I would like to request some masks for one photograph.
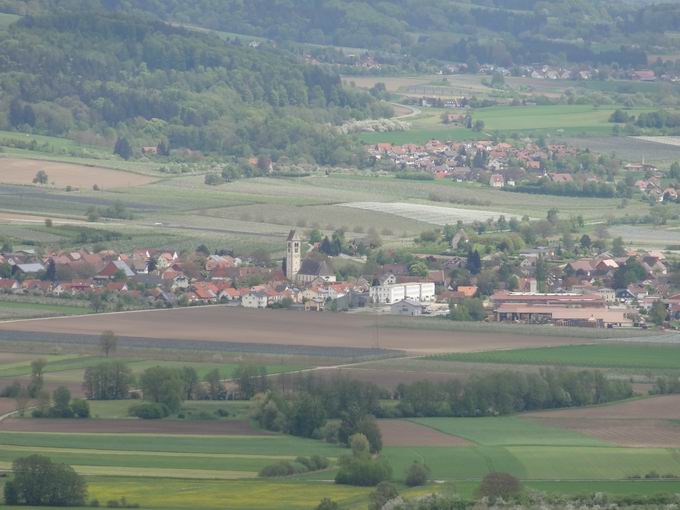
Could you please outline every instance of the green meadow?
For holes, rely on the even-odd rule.
[[[445,126],[439,118],[443,110],[429,110],[408,120],[411,124],[411,130],[380,133],[365,133],[360,135],[361,140],[369,144],[387,142],[396,144],[413,143],[423,143],[432,139],[455,141],[477,139],[483,138],[487,133],[496,132],[506,135],[515,132],[525,135],[582,136],[606,136],[611,134],[613,125],[607,121],[616,107],[612,106],[595,107],[591,105],[542,105],[538,106],[497,106],[477,109],[472,112],[473,121],[480,120],[484,122],[484,128],[481,133],[457,126]],[[633,109],[633,113],[649,109]]]
[[[504,350],[474,353],[455,353],[431,356],[425,359],[441,361],[451,361],[481,363],[577,366],[590,367],[615,368],[664,369],[677,369],[680,365],[680,347],[676,346],[652,344],[638,344],[634,345],[618,344],[586,344],[539,348]]]

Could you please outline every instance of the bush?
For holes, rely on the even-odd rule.
[[[82,399],[73,399],[70,405],[72,411],[75,416],[79,418],[90,418],[90,411],[89,404],[86,400]]]
[[[266,466],[259,471],[258,476],[267,478],[272,477],[279,477],[290,476],[296,474],[304,473],[308,471],[304,465],[293,462],[283,461],[272,465]]]
[[[329,461],[325,458],[318,455],[313,456],[308,458],[304,457],[297,457],[294,462],[301,464],[306,467],[308,471],[316,471],[325,469],[330,465]]]
[[[486,475],[482,481],[479,490],[480,497],[487,497],[493,500],[500,498],[506,500],[516,496],[521,492],[522,488],[520,481],[515,477],[508,473],[494,472]]]
[[[258,476],[263,477],[276,477],[289,476],[302,473],[326,469],[330,464],[327,458],[316,455],[308,458],[304,457],[297,457],[294,462],[283,461],[272,465],[266,466],[260,470]]]
[[[384,459],[358,458],[350,458],[343,461],[342,465],[335,478],[335,483],[340,484],[365,487],[378,485],[381,482],[389,480],[392,475],[392,471],[391,467]]]
[[[375,491],[369,495],[369,510],[381,510],[387,502],[397,498],[399,495],[397,488],[391,482],[381,482],[376,487]]]
[[[316,508],[316,510],[339,510],[340,507],[339,507],[338,503],[333,501],[328,498],[323,498],[319,504]]]
[[[430,475],[430,470],[428,466],[419,462],[414,461],[407,470],[404,483],[410,487],[421,486],[426,484],[429,479]]]
[[[170,413],[168,407],[163,404],[157,403],[144,403],[132,406],[131,406],[128,411],[129,416],[134,416],[143,419],[159,419],[167,417]]]

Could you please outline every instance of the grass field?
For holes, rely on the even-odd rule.
[[[677,369],[680,365],[680,347],[674,346],[649,344],[645,345],[623,345],[606,344],[594,345],[574,345],[543,348],[521,349],[494,351],[482,353],[456,353],[432,356],[426,359],[485,363],[514,364],[555,365],[613,368],[666,369]]]
[[[406,131],[379,133],[366,133],[359,135],[363,142],[371,144],[382,142],[388,142],[396,144],[415,143],[423,143],[432,139],[447,141],[478,139],[486,133],[497,132],[504,134],[515,132],[525,134],[563,136],[606,136],[611,134],[613,125],[607,121],[616,106],[596,107],[589,105],[544,105],[540,106],[497,106],[473,110],[472,115],[473,119],[483,121],[485,126],[482,134],[469,129],[441,124],[440,118],[441,110],[429,110],[409,119],[412,128]]]

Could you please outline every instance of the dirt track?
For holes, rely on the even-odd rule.
[[[55,187],[63,188],[69,185],[76,188],[91,189],[95,184],[102,188],[111,188],[137,186],[149,183],[157,179],[147,176],[116,170],[77,164],[15,158],[0,158],[0,182],[10,184],[31,184],[36,173],[40,170],[44,170],[48,175],[50,187],[53,182]]]
[[[253,428],[246,421],[232,421],[214,420],[206,421],[184,420],[158,420],[148,421],[133,419],[121,419],[117,420],[101,419],[78,420],[66,419],[8,419],[0,422],[0,431],[41,432],[99,433],[129,433],[170,434],[227,435],[270,435],[265,431],[261,431]]]
[[[405,446],[409,447],[426,446],[467,446],[473,444],[460,437],[446,434],[422,425],[405,420],[378,420],[379,427],[381,431],[384,445],[387,446]]]
[[[277,345],[282,346],[310,346],[327,348],[334,347],[368,349],[376,348],[401,350],[419,354],[446,352],[464,352],[511,348],[549,346],[586,343],[584,339],[541,336],[527,336],[491,333],[477,333],[400,328],[376,327],[376,319],[370,316],[324,313],[309,313],[279,310],[258,310],[221,306],[213,306],[74,317],[70,317],[0,323],[0,332],[35,332],[44,337],[50,334],[99,336],[101,331],[109,329],[121,337],[176,340],[188,343],[194,341]]]

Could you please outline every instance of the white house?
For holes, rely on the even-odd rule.
[[[435,284],[432,282],[413,282],[411,283],[383,285],[371,287],[369,294],[371,301],[375,303],[386,304],[396,303],[405,299],[412,300],[421,303],[435,301]]]
[[[268,304],[268,297],[266,293],[260,292],[252,292],[247,294],[241,298],[241,306],[248,308],[266,308]]]

